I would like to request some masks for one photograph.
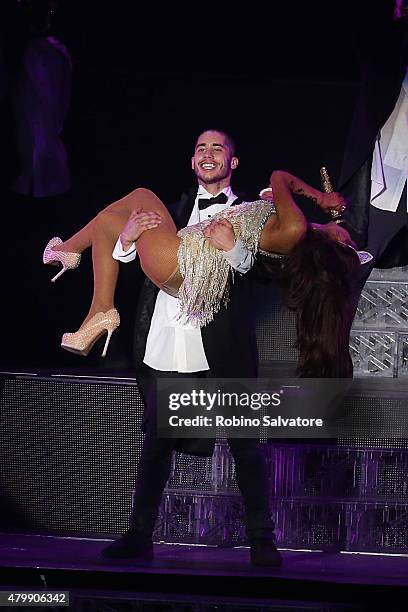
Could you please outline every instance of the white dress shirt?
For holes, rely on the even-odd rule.
[[[179,303],[177,299],[160,290],[158,293],[147,339],[144,362],[153,369],[161,371],[173,371],[187,373],[209,370],[209,366],[204,349],[200,329],[185,321],[179,319]],[[228,201],[224,204],[214,204],[200,211],[198,207],[198,200],[202,198],[210,198],[215,197],[200,185],[197,194],[193,208],[187,226],[193,225],[209,218],[231,205],[236,199],[230,186],[221,191],[227,195]],[[222,252],[232,267],[238,272],[244,274],[250,270],[254,262],[254,256],[245,246],[239,238],[231,250]],[[134,260],[136,256],[136,248],[135,244],[125,253],[119,238],[112,255],[114,258],[125,263]]]
[[[407,180],[408,168],[408,70],[402,85],[400,94],[394,109],[381,130],[376,142],[373,157],[371,175],[371,196],[370,201],[373,206],[380,209],[393,212],[397,210],[402,193]]]

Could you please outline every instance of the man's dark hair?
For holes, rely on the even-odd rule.
[[[208,131],[211,131],[216,132],[224,136],[231,153],[232,157],[236,155],[236,146],[234,140],[228,133],[223,130],[215,128],[209,127],[211,128],[207,128],[200,131],[200,135]],[[197,143],[197,138],[196,141]]]

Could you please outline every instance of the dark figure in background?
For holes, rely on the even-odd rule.
[[[359,31],[361,48],[361,84],[359,97],[346,146],[338,188],[346,199],[349,206],[339,221],[325,225],[326,231],[343,242],[353,243],[374,255],[372,261],[361,267],[361,278],[355,298],[356,307],[362,287],[373,268],[389,268],[406,265],[408,260],[407,172],[408,168],[408,41],[407,37],[408,7],[406,0],[395,2],[394,17],[391,10],[375,23],[370,23],[369,18],[373,7],[368,6],[363,33]]]
[[[56,0],[25,1],[20,4],[20,10],[24,12],[21,28],[25,24],[27,28],[26,39],[20,52],[16,72],[11,81],[11,104],[15,119],[17,163],[17,172],[10,185],[11,190],[21,195],[42,198],[61,195],[69,190],[71,183],[66,151],[61,136],[65,119],[69,108],[71,93],[72,65],[67,49],[59,40],[52,35],[52,23],[57,7]]]
[[[4,301],[0,309],[2,319],[15,321],[24,316],[25,296],[36,294],[38,265],[30,264],[30,272],[16,282],[13,263],[20,252],[39,252],[46,238],[54,233],[61,211],[73,210],[77,203],[71,199],[71,181],[66,151],[60,136],[70,101],[72,69],[67,50],[58,40],[60,28],[59,18],[64,7],[47,0],[3,0],[0,4],[0,32],[3,60],[3,68],[0,64],[0,85],[4,98],[0,103],[0,128],[2,143],[0,154],[0,193],[4,207],[8,212],[8,223],[18,226],[18,232],[10,233],[3,248],[5,255],[3,270],[3,283],[13,288],[8,299]],[[44,295],[30,302],[30,318],[36,322],[31,331],[32,342],[25,352],[20,351],[24,342],[23,331],[17,332],[15,324],[4,331],[3,340],[8,349],[0,358],[3,366],[20,368],[23,363],[32,367],[43,365],[44,359],[53,364],[58,356],[45,354],[37,347],[43,342],[46,324],[53,320],[58,325],[58,311],[47,309],[48,296]]]

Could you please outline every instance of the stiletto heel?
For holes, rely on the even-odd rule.
[[[63,266],[61,270],[52,278],[51,277],[51,282],[55,282],[68,268],[65,266]]]
[[[55,282],[67,269],[75,269],[79,265],[81,258],[81,254],[77,253],[60,251],[56,251],[52,248],[63,243],[63,242],[59,237],[55,237],[50,240],[45,248],[43,255],[43,264],[53,265],[62,264],[62,268],[51,280],[51,282]]]
[[[96,313],[88,322],[85,326],[76,332],[72,333],[65,333],[62,338],[61,347],[68,351],[84,356],[87,356],[95,343],[107,331],[107,336],[102,354],[105,358],[112,334],[120,326],[120,317],[117,310],[114,308],[105,313],[101,312]]]
[[[109,344],[112,334],[114,330],[109,330],[107,336],[105,343],[104,348],[102,352],[102,357],[105,357],[106,355]]]

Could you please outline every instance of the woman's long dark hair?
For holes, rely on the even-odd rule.
[[[360,264],[357,255],[354,250],[333,240],[319,231],[309,227],[304,238],[292,250],[284,267],[283,281],[285,302],[288,307],[296,312],[297,326],[297,343],[299,351],[297,374],[302,377],[352,377],[353,367],[349,352],[349,335],[355,311],[355,299],[353,289]]]

